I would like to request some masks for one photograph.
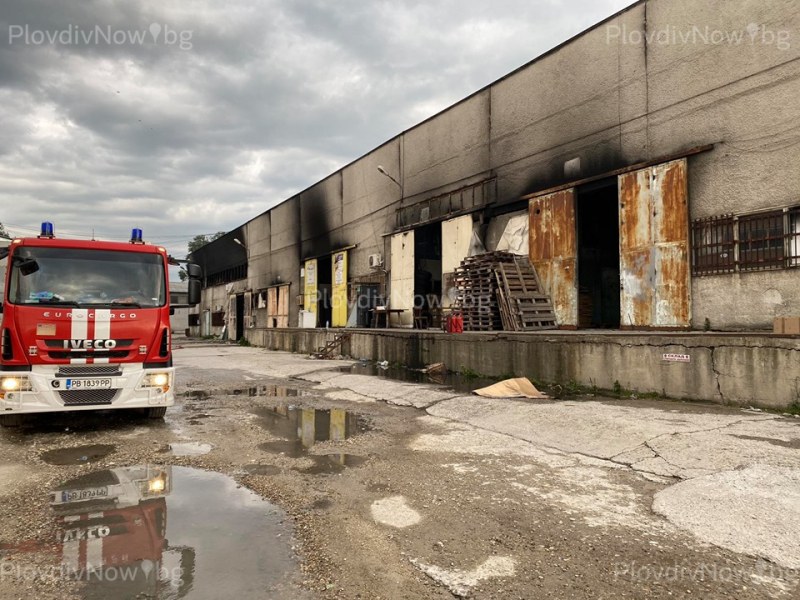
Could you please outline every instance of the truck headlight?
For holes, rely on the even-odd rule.
[[[30,391],[32,388],[29,378],[25,376],[5,376],[0,379],[0,398],[4,398],[5,394],[8,393],[20,391]]]
[[[170,373],[160,373],[156,372],[145,375],[142,385],[143,387],[156,388],[160,388],[162,392],[166,393],[171,388],[171,377]]]
[[[148,491],[151,493],[157,494],[161,493],[165,490],[166,484],[164,477],[159,476],[148,481]]]

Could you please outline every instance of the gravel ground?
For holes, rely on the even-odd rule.
[[[609,436],[614,453],[598,444],[596,453],[583,451],[576,432],[592,430],[586,419],[598,419],[585,402],[574,401],[575,415],[561,418],[547,406],[570,410],[565,403],[542,403],[550,424],[537,435],[524,434],[529,408],[520,408],[514,419],[519,431],[510,435],[488,409],[484,418],[457,415],[461,395],[444,390],[340,373],[344,361],[313,361],[300,356],[248,348],[188,342],[176,352],[178,401],[162,424],[119,414],[69,415],[35,419],[21,429],[0,431],[0,536],[4,556],[0,568],[0,598],[73,598],[87,594],[85,583],[43,576],[61,560],[53,545],[57,529],[49,503],[49,490],[66,480],[98,470],[144,464],[185,466],[223,473],[287,512],[296,564],[280,591],[255,597],[294,598],[513,598],[791,598],[797,591],[798,573],[781,561],[786,551],[779,543],[761,540],[772,554],[724,544],[724,525],[702,537],[692,527],[693,512],[683,511],[688,523],[669,519],[669,507],[694,497],[688,483],[703,489],[718,483],[709,462],[687,465],[678,460],[678,471],[630,468],[637,460],[609,460],[622,451],[631,451],[641,440],[625,428],[648,413],[629,414],[617,424],[625,444]],[[114,445],[113,451],[83,464],[51,465],[41,459],[47,451],[101,444]],[[776,470],[792,468],[792,455],[781,453]],[[738,422],[729,416],[713,414],[715,426]],[[666,433],[654,425],[646,429],[645,439]],[[758,476],[744,469],[742,480],[758,482]],[[205,598],[203,589],[194,588],[187,597]],[[225,568],[236,574],[237,556]],[[697,513],[712,510],[708,505],[697,505]],[[676,423],[684,434],[692,428]]]

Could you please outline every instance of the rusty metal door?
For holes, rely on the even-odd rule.
[[[685,328],[690,326],[691,314],[689,268],[689,228],[686,159],[681,159],[621,175],[618,179],[620,231],[620,295],[622,327]]]
[[[551,297],[558,325],[562,327],[578,327],[577,251],[576,234],[575,188],[571,188],[535,198],[530,201],[529,208],[530,225],[529,230],[529,255],[545,290]]]

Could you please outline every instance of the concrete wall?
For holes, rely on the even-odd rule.
[[[462,181],[488,171],[490,167],[489,151],[491,105],[489,90],[485,90],[430,119],[423,124],[410,130],[403,135],[403,180],[405,196],[415,201],[427,196],[446,185]]]
[[[743,43],[657,45],[647,54],[649,108],[647,139],[653,155],[674,147],[676,134],[698,141],[720,142],[713,152],[691,160],[689,170],[690,210],[691,218],[756,211],[795,204],[800,200],[797,190],[800,179],[800,163],[796,159],[796,129],[800,121],[800,67],[796,58],[800,57],[800,14],[791,0],[764,2],[752,0],[726,4],[724,12],[713,2],[673,2],[661,0],[647,4],[648,27],[658,30],[670,26],[689,31],[694,23],[721,32],[744,32]],[[770,328],[773,316],[800,315],[800,270],[696,277],[693,281],[693,326],[701,328],[707,317],[714,328]],[[794,35],[789,47],[781,46],[779,41],[785,34]]]
[[[246,233],[248,258],[249,262],[247,288],[255,290],[263,289],[275,282],[272,274],[271,213],[267,212],[246,223],[245,228]]]
[[[562,332],[535,334],[490,334],[466,333],[461,335],[399,330],[375,332],[357,329],[343,348],[343,354],[359,359],[386,360],[414,367],[442,361],[451,371],[467,369],[489,376],[525,376],[540,382],[594,386],[602,390],[612,390],[617,385],[640,394],[654,393],[670,398],[709,401],[724,404],[785,409],[800,401],[800,340],[766,335],[705,334],[645,335],[616,333],[590,335]],[[312,353],[334,335],[323,330],[270,330],[253,333],[250,341],[273,350]],[[665,362],[663,354],[689,355],[690,362]]]
[[[800,161],[796,160],[797,127],[800,122],[800,40],[785,40],[785,35],[800,31],[800,16],[792,0],[727,2],[721,12],[717,0],[649,0],[637,4],[439,114],[415,126],[270,211],[268,230],[248,223],[249,245],[260,248],[252,258],[251,288],[279,277],[292,283],[292,296],[300,292],[299,268],[302,260],[350,245],[350,277],[368,274],[367,256],[381,252],[388,272],[392,268],[387,235],[395,228],[394,214],[399,204],[406,205],[490,176],[497,177],[497,204],[517,211],[520,196],[570,181],[599,174],[642,161],[652,160],[703,144],[716,144],[712,151],[689,158],[689,218],[799,204]],[[707,317],[713,327],[723,329],[767,328],[775,315],[800,315],[800,269],[694,278],[692,282],[693,327],[702,328]],[[268,244],[261,245],[252,237],[269,236],[270,259],[259,258]],[[376,170],[380,164],[399,182],[399,186]],[[297,307],[293,303],[290,323],[296,322]]]

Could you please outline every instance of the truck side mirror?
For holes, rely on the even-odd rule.
[[[193,263],[187,263],[186,269],[189,279],[196,279],[198,280],[202,278],[202,271],[201,267],[197,264]]]
[[[188,304],[191,306],[195,306],[200,303],[201,295],[201,283],[199,279],[190,279],[188,282]]]

